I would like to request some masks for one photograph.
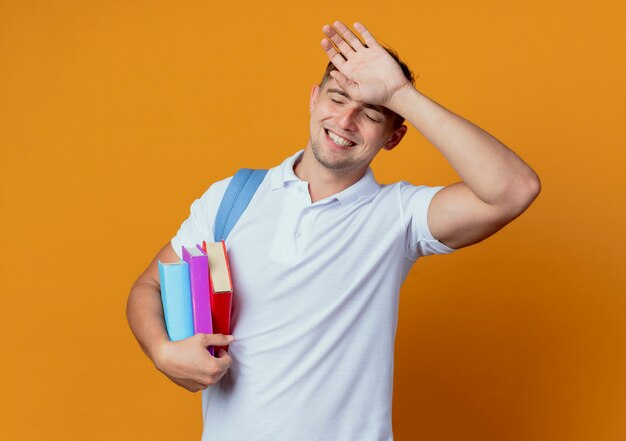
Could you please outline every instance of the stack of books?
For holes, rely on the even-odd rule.
[[[167,331],[170,339],[176,341],[190,337],[197,333],[218,334],[230,335],[230,322],[233,292],[231,274],[225,244],[222,240],[221,242],[203,242],[202,246],[190,247],[182,247],[182,260],[172,263],[158,262],[161,288],[161,295]],[[228,347],[209,347],[212,356],[221,349],[228,350]]]

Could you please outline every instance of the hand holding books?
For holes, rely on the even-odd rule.
[[[183,260],[172,263],[158,262],[163,310],[168,334],[172,341],[182,340],[198,333],[210,334],[217,333],[226,335],[230,333],[230,320],[233,290],[225,243],[222,241],[214,243],[203,242],[202,247],[182,247]],[[214,355],[212,346],[208,350]],[[222,348],[228,350],[227,346]]]
[[[225,346],[233,342],[233,337],[219,334],[197,334],[182,340],[165,342],[154,357],[155,366],[176,384],[192,392],[202,390],[218,382],[228,370],[233,361],[226,351],[220,350],[218,358],[214,357],[205,349],[209,346]]]
[[[203,243],[202,247],[183,247],[181,253],[183,259],[173,263],[158,262],[161,288],[161,296],[166,326],[170,340],[162,344],[154,358],[156,367],[175,383],[193,392],[206,388],[220,380],[231,364],[231,358],[226,352],[234,337],[230,336],[230,320],[232,297],[232,284],[224,241],[216,243]]]

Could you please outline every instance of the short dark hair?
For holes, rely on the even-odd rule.
[[[384,48],[400,66],[405,77],[414,87],[415,83],[415,77],[413,72],[404,61],[402,61],[396,51],[389,47],[383,46]],[[330,60],[327,65],[321,81],[319,85],[321,89],[327,81],[331,78],[330,72],[337,69],[333,63]],[[401,116],[392,112],[394,116],[394,128],[396,129],[400,127],[404,122],[404,118]]]

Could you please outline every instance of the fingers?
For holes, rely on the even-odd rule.
[[[219,354],[218,352],[217,358],[223,358],[227,357],[230,358],[230,356],[226,350],[222,349],[220,349]]]
[[[204,346],[226,346],[233,342],[234,338],[232,335],[214,334],[196,334]]]
[[[232,364],[232,359],[225,350],[220,350],[219,354],[219,358],[215,357],[211,357],[206,363],[203,363],[200,369],[193,377],[179,380],[188,381],[191,388],[187,388],[195,392],[195,391],[207,388],[219,382],[229,369]]]
[[[353,53],[354,55],[355,49],[351,45],[347,43],[346,39],[332,27],[328,25],[324,25],[322,28],[322,31],[326,36],[337,48],[342,55],[348,60]]]
[[[219,382],[229,369],[232,363],[231,357],[222,349],[219,354],[219,358],[212,358],[210,364],[206,368],[202,375],[195,382],[199,384],[201,389],[205,389]]]
[[[365,26],[358,22],[354,22],[354,27],[359,33],[363,38],[367,46],[370,47],[378,46],[379,45],[372,35],[365,27]]]
[[[363,38],[366,44],[364,45],[358,37],[344,24],[340,21],[334,21],[333,26],[325,25],[321,28],[326,37],[340,50],[338,51],[348,59],[354,52],[358,51],[364,47],[376,46],[378,43],[364,25],[359,22],[354,22],[354,27]]]
[[[340,70],[343,65],[358,51],[369,47],[378,46],[378,43],[367,29],[359,22],[354,22],[354,27],[361,35],[365,41],[365,46],[361,41],[351,30],[340,21],[334,21],[333,26],[327,25],[322,26],[322,30],[326,37],[322,40],[321,45],[331,62]]]
[[[232,363],[232,359],[230,355],[224,350],[220,350],[220,351],[218,355],[220,356],[218,357],[214,360],[216,364],[220,369],[221,370],[225,372],[230,367]]]
[[[341,65],[345,64],[345,59],[335,48],[331,42],[327,39],[323,39],[321,42],[322,47],[326,53],[331,62],[334,64],[337,69],[341,69]]]
[[[229,335],[199,333],[188,339],[170,343],[166,357],[157,365],[158,369],[174,382],[184,388],[193,392],[206,388],[218,382],[226,374],[232,363],[231,357],[224,351],[220,351],[219,357],[214,357],[205,349],[209,346],[227,346],[235,340]]]
[[[335,29],[339,32],[351,47],[355,51],[357,51],[364,46],[363,45],[359,38],[354,35],[351,30],[340,21],[335,21],[333,25]]]

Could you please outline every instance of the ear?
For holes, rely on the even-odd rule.
[[[312,87],[311,91],[310,100],[310,104],[309,108],[311,114],[317,102],[318,97],[320,88],[320,86],[316,84]]]
[[[407,125],[402,125],[392,133],[390,137],[387,141],[382,147],[386,150],[391,150],[397,146],[406,134],[407,130]]]

